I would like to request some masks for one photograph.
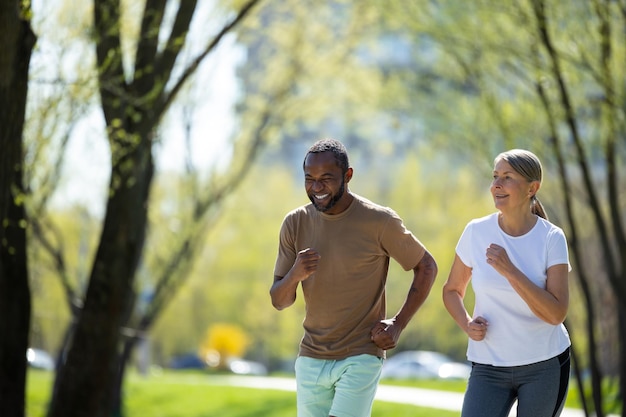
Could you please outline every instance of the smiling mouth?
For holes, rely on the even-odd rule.
[[[322,200],[326,199],[329,195],[330,194],[325,194],[321,195],[314,195],[315,199],[318,200]]]

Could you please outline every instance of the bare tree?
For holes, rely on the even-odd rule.
[[[618,77],[611,65],[616,48],[612,36],[612,4],[600,1],[593,2],[593,8],[598,24],[599,53],[598,62],[584,62],[594,74],[603,98],[599,106],[600,119],[605,124],[597,152],[601,155],[606,194],[598,192],[592,168],[592,149],[580,131],[584,123],[578,115],[562,63],[564,58],[554,44],[552,23],[548,17],[546,2],[539,0],[532,1],[538,39],[548,58],[547,71],[555,82],[557,89],[556,99],[551,101],[541,80],[537,80],[536,89],[542,101],[549,124],[551,148],[558,164],[570,234],[569,243],[577,266],[578,276],[584,295],[588,312],[587,324],[588,356],[595,415],[600,417],[605,415],[602,386],[602,373],[598,361],[597,338],[595,334],[595,309],[592,297],[593,275],[583,247],[579,240],[581,225],[574,213],[573,179],[567,168],[567,142],[572,143],[574,159],[586,198],[586,209],[590,212],[599,238],[605,273],[616,295],[618,323],[617,335],[620,342],[619,358],[620,392],[626,392],[626,327],[623,319],[626,315],[626,267],[624,263],[626,256],[626,230],[623,225],[622,206],[619,194],[620,185],[624,180],[620,165],[619,155],[623,150],[625,133],[623,121],[625,109],[620,105],[624,91],[618,88]],[[558,129],[559,125],[566,126],[567,138]],[[622,416],[626,416],[626,409],[622,409]]]
[[[58,371],[48,416],[107,416],[116,401],[116,382],[120,374],[121,330],[130,318],[135,298],[134,280],[145,243],[150,188],[154,173],[153,147],[159,122],[182,87],[205,58],[234,27],[252,10],[259,0],[249,0],[195,59],[185,67],[178,78],[173,75],[196,8],[196,1],[177,2],[173,24],[165,42],[161,43],[167,0],[148,0],[145,5],[131,79],[129,81],[124,67],[120,27],[121,12],[119,1],[107,0],[94,4],[94,16],[97,61],[99,74],[99,88],[112,158],[112,167],[106,212],[100,240],[92,268],[84,304],[81,310],[63,362]]]
[[[26,250],[27,223],[25,212],[25,193],[23,181],[23,133],[28,85],[29,63],[36,39],[30,25],[30,9],[22,2],[11,0],[1,0],[0,5],[0,37],[4,40],[0,53],[0,256],[0,339],[0,415],[10,417],[24,417],[25,387],[27,362],[26,357],[31,309]]]
[[[626,306],[626,231],[624,224],[624,164],[626,159],[625,90],[622,67],[625,52],[626,4],[622,1],[592,1],[552,2],[544,0],[476,2],[462,3],[444,0],[436,4],[393,2],[386,7],[391,19],[412,29],[418,44],[414,49],[422,66],[415,81],[405,84],[410,87],[425,124],[438,136],[453,137],[465,155],[469,148],[480,161],[508,148],[527,147],[539,152],[556,174],[559,185],[549,197],[568,237],[573,267],[585,310],[579,323],[568,322],[573,341],[574,363],[578,375],[589,370],[589,380],[577,379],[586,414],[606,415],[610,402],[606,401],[606,380],[619,380],[621,398],[626,389]],[[598,330],[600,312],[607,309],[606,299],[599,296],[598,285],[607,285],[616,305],[615,331],[601,334]],[[611,367],[603,363],[602,351],[607,346],[617,346]],[[458,106],[459,111],[450,112],[451,101]],[[588,255],[598,253],[599,262]],[[453,145],[447,140],[443,143],[449,149]]]

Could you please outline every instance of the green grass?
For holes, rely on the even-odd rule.
[[[129,376],[125,388],[125,417],[256,417],[260,416],[283,417],[293,417],[296,411],[295,392],[219,386],[210,383],[210,376],[201,373],[175,372],[166,372],[145,378],[135,375]],[[39,371],[29,371],[27,389],[27,417],[45,417],[53,377],[51,373]],[[373,405],[372,417],[413,417],[417,415],[421,417],[456,417],[459,413],[448,411],[377,401]]]
[[[125,383],[125,417],[210,417],[214,416],[227,417],[256,417],[261,416],[284,417],[294,417],[296,408],[294,392],[223,386],[212,383],[210,374],[199,372],[166,372],[144,377],[132,373]],[[53,374],[49,372],[30,370],[28,376],[26,417],[45,417],[53,380]],[[411,405],[375,401],[373,408],[372,417],[413,417],[417,415],[421,417],[449,417],[458,416],[458,412],[424,408]],[[424,381],[386,381],[382,384],[424,388],[462,393],[465,388],[465,381],[428,380]],[[565,407],[580,408],[579,396],[576,387],[572,383]]]

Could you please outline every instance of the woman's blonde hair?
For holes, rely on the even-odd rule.
[[[494,159],[494,166],[498,161],[503,160],[510,164],[512,168],[529,182],[537,181],[542,182],[542,178],[543,172],[541,163],[538,157],[533,153],[529,151],[521,149],[514,149],[501,153]],[[531,209],[532,213],[547,220],[549,219],[542,204],[534,194],[531,199]]]

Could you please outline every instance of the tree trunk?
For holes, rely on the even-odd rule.
[[[118,368],[118,372],[116,376],[115,385],[113,388],[113,395],[111,411],[111,417],[118,417],[123,416],[123,386],[127,369],[129,364],[131,355],[137,343],[140,339],[134,336],[130,336],[125,340],[119,360]]]
[[[118,374],[119,352],[121,345],[121,329],[132,306],[134,298],[133,285],[135,273],[144,243],[147,217],[147,203],[153,172],[153,164],[150,141],[145,134],[136,142],[128,141],[128,151],[115,161],[112,171],[109,199],[102,234],[91,274],[84,307],[79,316],[74,336],[64,364],[60,368],[57,376],[56,391],[50,404],[49,417],[108,417],[114,395],[115,380]]]
[[[617,302],[617,308],[619,332],[619,339],[621,342],[619,345],[619,394],[618,398],[623,399],[626,391],[626,306],[621,302]],[[622,402],[622,417],[626,417],[626,408]]]
[[[160,34],[167,1],[146,2],[134,65],[135,72],[130,82],[124,69],[121,27],[122,12],[118,0],[104,0],[94,3],[94,28],[100,95],[111,151],[112,169],[107,207],[102,234],[92,269],[83,309],[77,319],[76,329],[67,351],[66,361],[60,366],[48,417],[108,417],[112,409],[121,410],[119,391],[127,360],[133,345],[128,345],[128,352],[122,348],[122,330],[128,322],[135,298],[133,281],[144,244],[147,221],[148,197],[154,169],[152,154],[152,136],[164,113],[184,83],[196,70],[204,58],[218,43],[249,11],[259,0],[250,0],[230,23],[226,25],[208,46],[183,72],[170,90],[165,90],[173,74],[178,55],[182,51],[196,6],[197,0],[178,2],[178,8],[165,49],[160,51]]]
[[[0,4],[0,37],[3,41],[0,50],[0,225],[0,329],[0,417],[24,417],[26,371],[27,367],[26,354],[28,343],[31,310],[26,248],[26,217],[24,205],[23,166],[23,138],[22,134],[25,115],[30,57],[36,40],[28,22],[20,18],[18,2],[2,0]]]

